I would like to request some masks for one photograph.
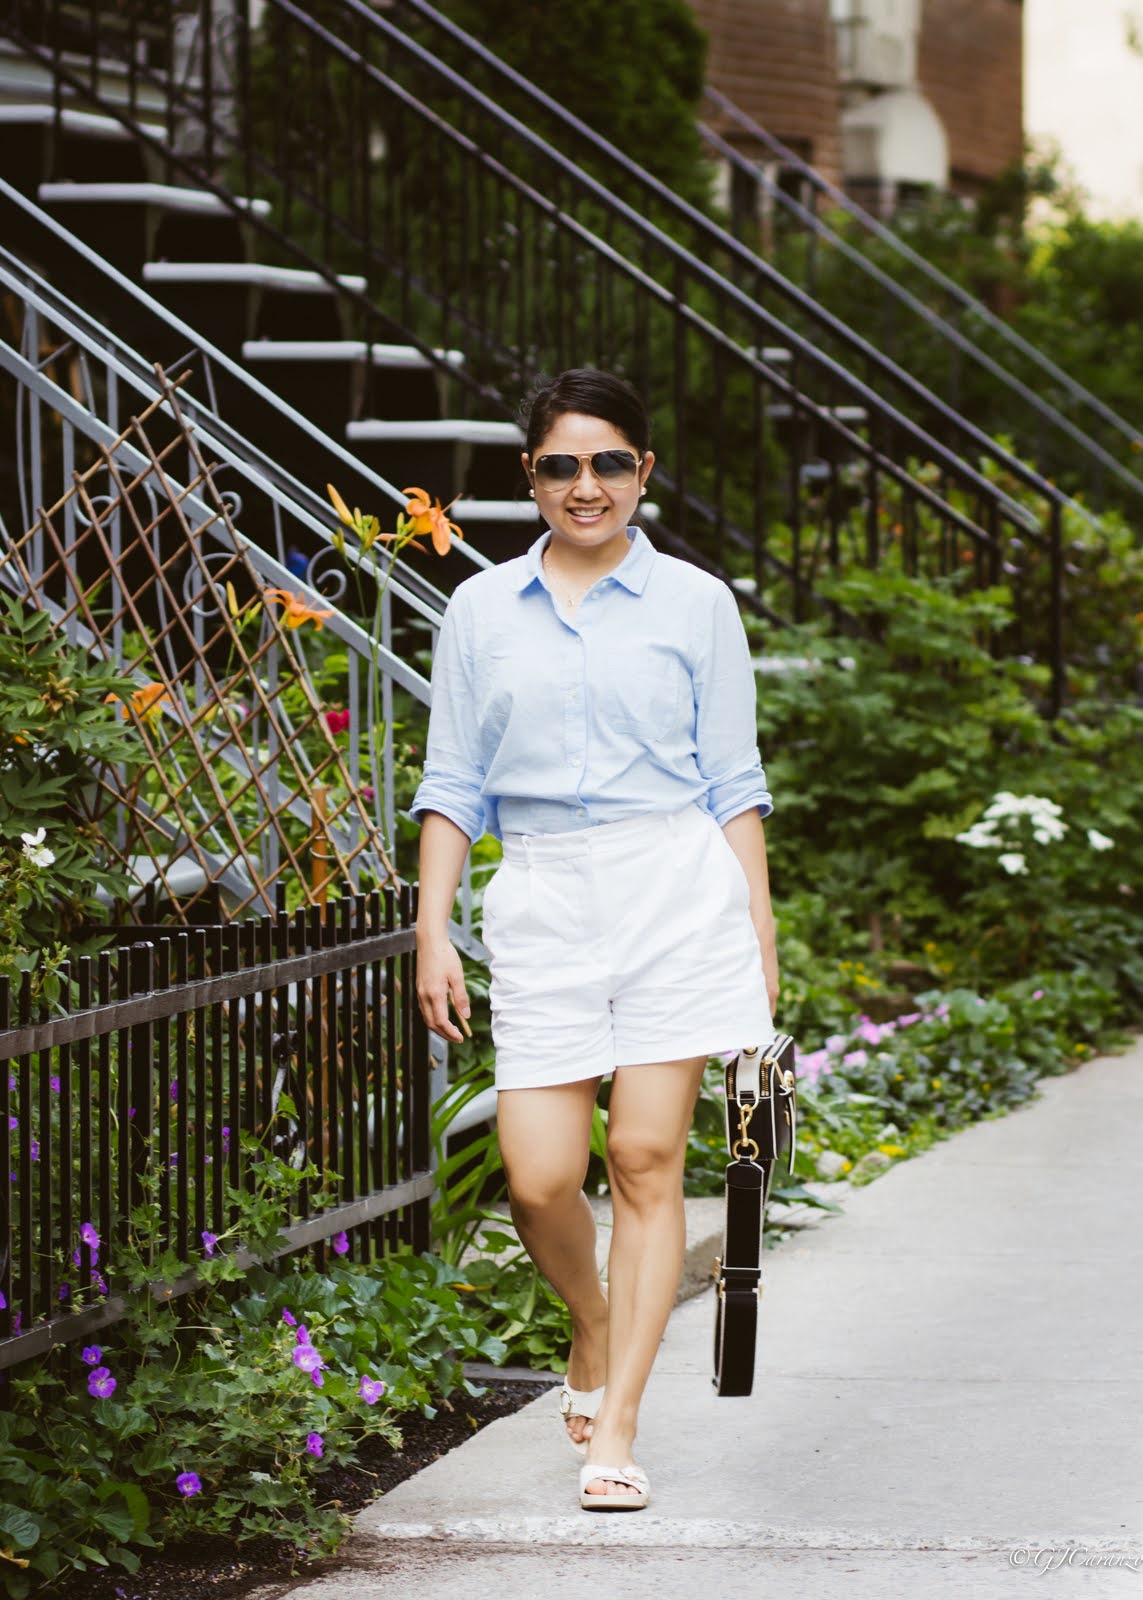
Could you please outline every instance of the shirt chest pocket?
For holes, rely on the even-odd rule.
[[[690,676],[678,653],[661,645],[636,638],[617,642],[609,642],[601,654],[594,686],[600,722],[610,729],[645,743],[657,742],[679,729],[685,721],[693,722],[693,697]]]

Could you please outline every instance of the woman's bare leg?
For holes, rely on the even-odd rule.
[[[601,1286],[596,1261],[596,1226],[583,1186],[589,1158],[591,1121],[600,1079],[593,1079],[559,1086],[502,1091],[498,1097],[498,1132],[503,1163],[507,1174],[512,1218],[531,1258],[569,1308],[573,1330],[573,1343],[567,1379],[572,1388],[592,1390],[604,1382],[607,1371],[608,1305]],[[568,1417],[568,1435],[578,1443],[591,1435],[592,1424],[583,1417]]]
[[[620,1068],[613,1081],[608,1118],[608,1162],[613,1210],[613,1229],[608,1276],[607,1393],[588,1445],[587,1460],[622,1467],[631,1461],[641,1399],[678,1290],[685,1244],[682,1178],[687,1136],[706,1058]],[[631,1493],[622,1486],[597,1480],[586,1485],[590,1493]]]

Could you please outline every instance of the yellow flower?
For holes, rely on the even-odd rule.
[[[426,491],[414,486],[403,489],[402,493],[409,497],[405,512],[413,535],[431,537],[434,549],[441,556],[447,555],[451,546],[452,535],[461,540],[463,535],[459,526],[449,520],[446,513],[453,503],[447,508],[442,508],[439,498],[432,501]]]
[[[380,534],[380,524],[375,516],[363,514],[356,506],[351,513],[344,500],[333,485],[327,483],[327,492],[341,522],[356,534],[363,549],[367,551],[378,538],[393,539],[394,535],[384,536]],[[344,554],[345,544],[344,536],[338,529],[333,536],[334,545],[340,554]]]
[[[904,1148],[898,1144],[890,1143],[878,1144],[877,1149],[883,1154],[890,1157],[898,1157],[904,1155]]]
[[[931,1080],[931,1086],[933,1090],[938,1091],[942,1088],[942,1082],[941,1078],[937,1077]]]
[[[280,589],[267,589],[265,593],[265,600],[283,604],[284,610],[281,619],[285,627],[291,630],[295,629],[312,620],[319,630],[324,626],[324,620],[333,614],[331,610],[317,610],[307,605],[304,595],[296,594]]]

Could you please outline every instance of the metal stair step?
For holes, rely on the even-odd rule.
[[[454,503],[449,515],[463,527],[466,521],[474,523],[534,523],[539,515],[535,502],[530,499],[492,499],[468,497],[460,497]],[[643,502],[639,512],[651,518],[659,518],[660,508],[657,503]]]
[[[347,437],[353,442],[401,443],[410,442],[440,442],[452,444],[521,446],[525,441],[524,431],[514,422],[473,419],[439,419],[407,420],[364,419],[347,424]]]
[[[406,345],[370,343],[358,340],[282,340],[258,339],[244,342],[241,355],[245,361],[294,362],[339,362],[368,363],[377,368],[421,371],[434,370],[434,363],[414,347]],[[461,367],[466,359],[460,350],[441,349],[433,352],[437,360],[453,367]]]
[[[115,118],[64,107],[60,110],[58,124],[65,132],[93,139],[104,139],[134,143],[135,133]],[[37,127],[44,126],[57,126],[57,113],[52,103],[0,104],[0,125]],[[143,132],[157,139],[164,139],[166,130],[162,124],[141,122],[140,126]]]
[[[838,405],[819,408],[838,421],[849,424],[861,425],[867,421],[868,413],[866,407],[855,405]],[[790,404],[783,402],[777,402],[764,408],[767,418],[777,421],[788,420],[795,415],[795,408]],[[810,414],[798,411],[796,415],[805,417]]]
[[[230,284],[303,293],[333,294],[333,286],[318,272],[287,268],[256,262],[225,261],[221,262],[162,262],[145,262],[143,269],[143,280],[150,284]],[[364,276],[339,274],[336,281],[346,289],[363,294],[368,286]]]
[[[230,217],[234,206],[256,215],[269,216],[271,208],[269,200],[234,196],[232,207],[209,191],[152,182],[80,182],[62,181],[44,183],[39,186],[39,199],[43,204],[77,203],[145,205],[172,212]]]

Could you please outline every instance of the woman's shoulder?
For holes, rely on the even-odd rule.
[[[737,603],[731,588],[722,578],[680,558],[658,551],[655,566],[656,581],[673,597],[684,597],[689,604],[705,604],[714,608],[728,601],[736,607]]]

